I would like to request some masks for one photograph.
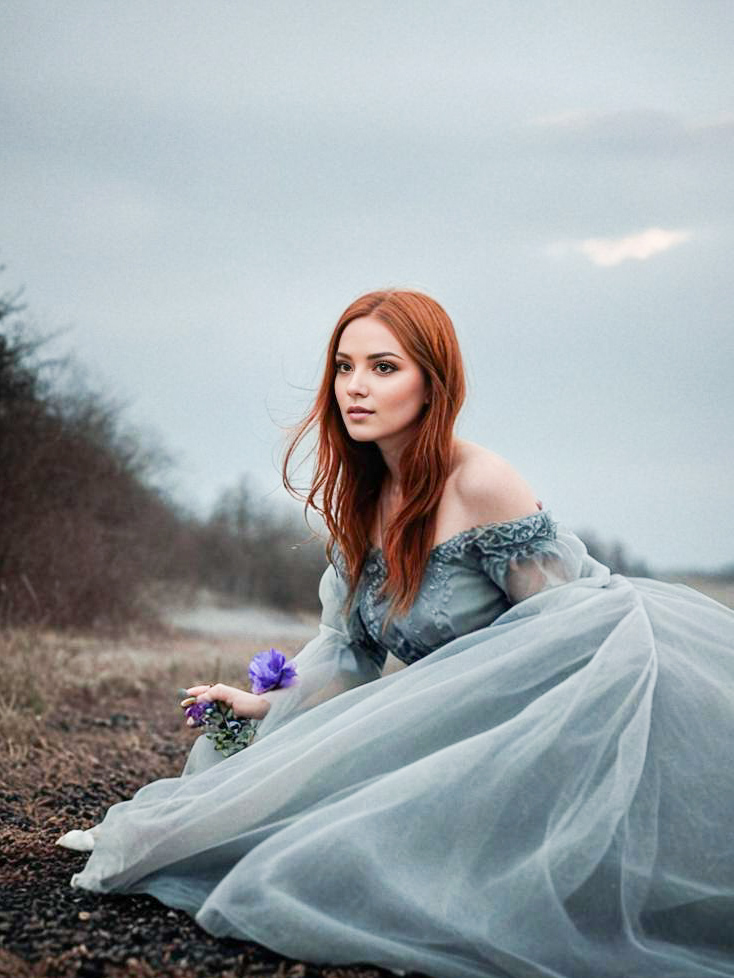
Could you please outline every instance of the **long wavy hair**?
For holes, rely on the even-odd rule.
[[[370,537],[387,468],[376,443],[353,441],[344,425],[334,391],[337,347],[344,329],[355,319],[372,315],[383,322],[424,372],[429,398],[418,421],[414,439],[406,445],[400,460],[400,483],[404,505],[383,531],[383,556],[388,570],[382,592],[390,598],[390,615],[407,612],[415,599],[433,546],[438,505],[452,467],[453,426],[466,394],[461,352],[451,319],[437,301],[417,291],[389,289],[367,293],[351,303],[338,320],[329,343],[324,374],[312,408],[288,437],[283,466],[283,484],[291,494],[305,501],[306,516],[310,508],[321,514],[330,535],[327,551],[330,560],[336,543],[346,562],[351,600],[371,545]],[[312,484],[307,496],[294,487],[289,472],[293,454],[306,436],[315,430],[318,435]]]

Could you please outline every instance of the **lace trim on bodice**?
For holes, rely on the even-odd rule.
[[[533,551],[529,545],[536,541],[555,537],[555,524],[548,511],[539,511],[511,521],[488,523],[465,529],[434,546],[429,553],[429,561],[437,561],[441,562],[459,560],[469,551],[473,550],[485,557],[502,557],[506,560],[516,557],[526,556]],[[375,557],[384,566],[383,551],[376,547],[372,547],[368,559]]]
[[[465,529],[434,546],[429,553],[429,561],[448,561],[460,559],[472,548],[485,557],[501,557],[506,560],[516,557],[530,556],[532,549],[531,543],[545,539],[553,539],[556,534],[556,524],[552,519],[549,511],[543,510],[509,521],[488,523]],[[370,568],[369,564],[386,566],[381,548],[371,547],[365,562],[365,572],[374,573],[378,566]],[[336,544],[333,550],[334,566],[342,576],[346,576],[346,563],[339,548]]]

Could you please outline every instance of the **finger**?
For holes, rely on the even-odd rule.
[[[221,683],[202,687],[203,691],[196,696],[198,702],[212,702],[217,700],[229,702],[231,695],[231,690],[225,685]]]
[[[190,695],[197,696],[204,692],[208,689],[211,688],[211,684],[200,684],[186,689],[186,692]]]

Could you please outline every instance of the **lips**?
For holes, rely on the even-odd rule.
[[[360,408],[349,408],[347,412],[350,417],[365,417],[370,415],[375,412]]]

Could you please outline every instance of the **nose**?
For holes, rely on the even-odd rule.
[[[353,396],[365,396],[367,393],[367,387],[365,374],[360,369],[355,367],[349,374],[349,379],[346,388],[348,395]]]

